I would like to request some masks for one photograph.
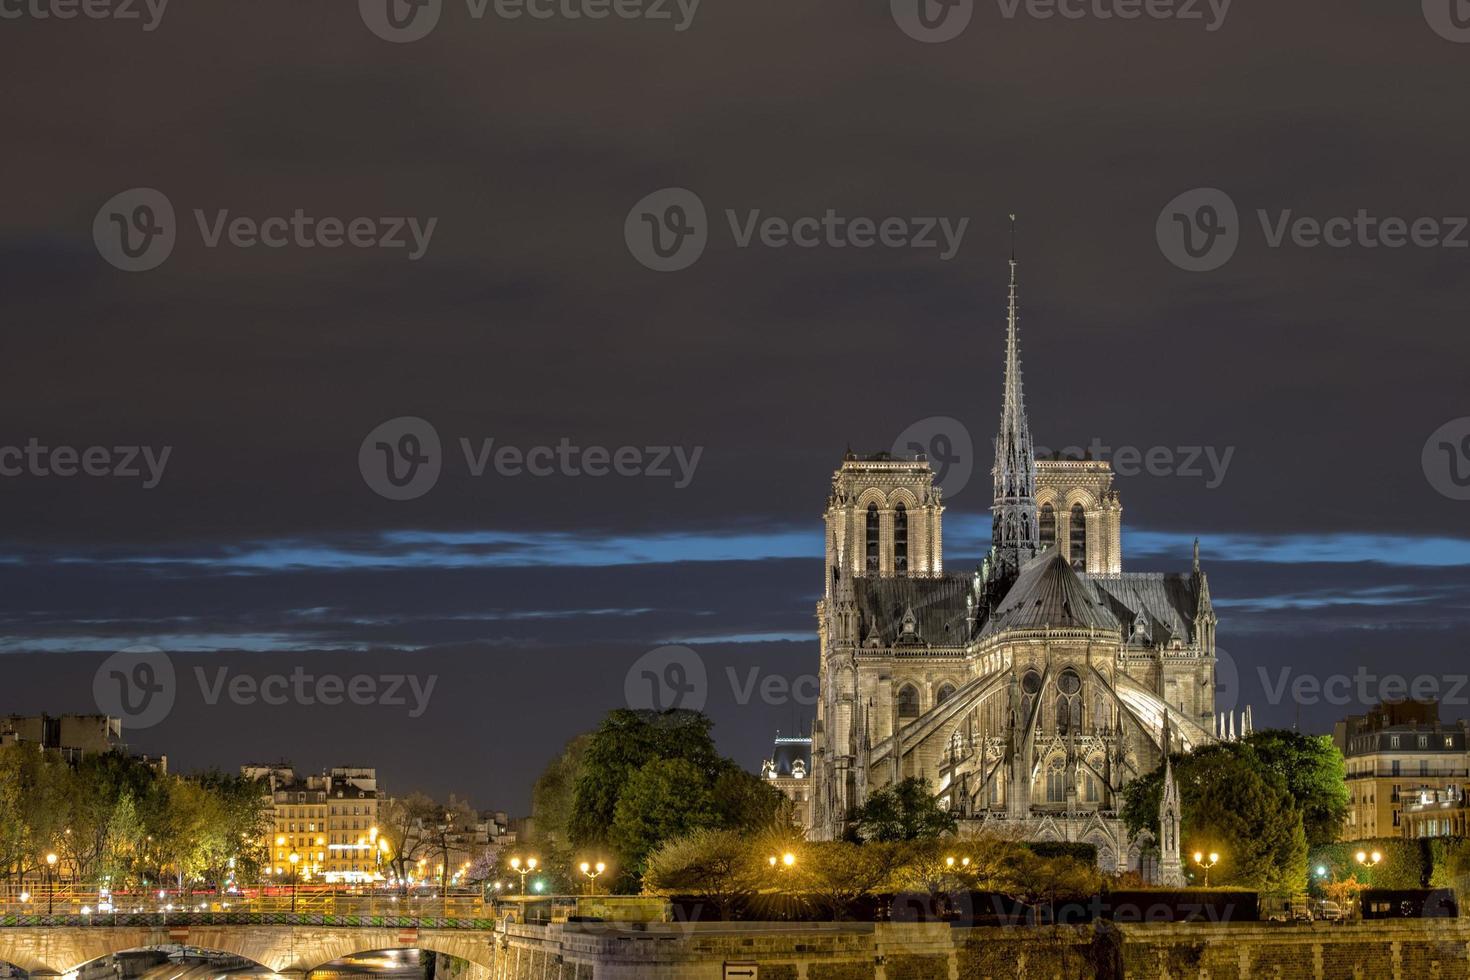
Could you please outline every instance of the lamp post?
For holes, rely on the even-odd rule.
[[[293,851],[289,855],[288,859],[291,866],[292,876],[292,901],[291,908],[292,914],[295,914],[297,909],[297,895],[299,879],[298,878],[297,867],[301,858],[298,852]]]
[[[792,870],[796,863],[796,857],[793,853],[788,851],[782,854],[779,858],[775,855],[768,856],[768,864],[773,870],[786,871]]]
[[[580,865],[580,870],[582,874],[588,877],[589,883],[590,893],[596,895],[595,879],[605,871],[606,867],[605,862],[599,861],[594,865],[584,861]]]
[[[533,857],[528,858],[523,862],[518,856],[511,859],[510,864],[513,870],[517,872],[521,878],[521,893],[524,897],[526,893],[526,877],[535,870],[538,864],[537,858]]]
[[[1207,855],[1202,852],[1195,852],[1193,855],[1193,862],[1204,870],[1204,887],[1209,888],[1209,870],[1219,862],[1219,854],[1215,852],[1211,852]]]
[[[47,915],[52,915],[53,909],[55,886],[55,868],[59,857],[53,852],[44,855],[47,868]]]
[[[1358,864],[1370,869],[1376,866],[1382,860],[1383,856],[1380,852],[1376,850],[1370,853],[1362,851],[1356,852],[1355,859]]]

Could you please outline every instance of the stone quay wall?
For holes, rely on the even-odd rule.
[[[509,924],[497,934],[490,966],[466,965],[448,972],[472,980],[725,980],[729,976],[776,980],[1070,980],[1081,978],[1157,980],[1470,980],[1470,921],[1438,919],[1301,925],[1199,923],[955,928],[940,924],[661,923],[638,927],[584,923],[544,926]]]

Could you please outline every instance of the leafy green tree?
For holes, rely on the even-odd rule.
[[[582,772],[584,753],[592,735],[583,733],[573,738],[543,772],[533,787],[531,832],[524,845],[537,852],[548,867],[563,875],[578,859],[571,844],[569,828],[577,784]]]
[[[886,787],[871,795],[857,814],[858,833],[864,841],[884,843],[932,838],[955,833],[957,825],[955,819],[943,809],[930,791],[926,780],[910,777],[893,786]]]
[[[1222,855],[1220,865],[1211,872],[1211,882],[1293,893],[1305,886],[1307,846],[1301,813],[1282,776],[1262,763],[1253,750],[1237,743],[1222,743],[1198,749],[1187,755],[1173,757],[1173,767],[1181,798],[1182,851],[1216,851]],[[1145,829],[1155,832],[1162,780],[1161,769],[1127,786],[1123,817],[1133,834]]]
[[[717,752],[712,740],[710,719],[699,713],[679,710],[666,712],[619,710],[610,712],[596,731],[576,738],[539,778],[533,808],[534,837],[553,873],[577,878],[570,870],[578,860],[610,859],[617,877],[606,883],[615,890],[636,890],[647,856],[669,839],[700,829],[732,829],[754,834],[791,829],[795,811],[783,795]]]
[[[684,759],[660,759],[652,759],[632,775],[616,803],[608,840],[621,856],[623,869],[641,872],[647,855],[662,842],[699,829],[713,828],[719,824],[719,814],[710,789],[711,781],[695,764]]]
[[[568,838],[575,849],[593,848],[607,844],[618,801],[633,774],[654,759],[681,759],[690,763],[705,780],[715,777],[720,759],[710,735],[711,721],[697,712],[678,710],[664,712],[617,710],[610,712],[586,744],[573,797],[573,806],[568,822]]]
[[[1302,812],[1304,832],[1309,846],[1333,842],[1339,838],[1347,815],[1349,798],[1346,780],[1345,760],[1328,735],[1312,736],[1289,730],[1272,729],[1255,732],[1244,741],[1266,767],[1279,774]]]

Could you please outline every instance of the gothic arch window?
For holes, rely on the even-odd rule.
[[[1056,726],[1058,731],[1064,735],[1074,730],[1081,730],[1081,680],[1075,670],[1068,666],[1057,678],[1057,688],[1059,692],[1056,705]]]
[[[898,691],[897,698],[898,717],[903,718],[914,718],[919,716],[919,693],[917,688],[910,684],[906,684]]]
[[[907,511],[905,505],[901,501],[896,507],[894,515],[894,566],[896,574],[902,576],[907,574],[908,566],[908,540]]]
[[[945,683],[940,687],[936,696],[936,704],[942,704],[955,694],[955,687],[949,683]]]
[[[1051,803],[1062,803],[1066,801],[1066,773],[1064,761],[1059,758],[1054,758],[1046,769],[1045,780],[1046,802]]]
[[[1023,725],[1029,722],[1033,703],[1041,688],[1041,676],[1035,669],[1029,669],[1023,676],[1021,681],[1022,699],[1021,716],[1016,723]]]
[[[1072,565],[1085,569],[1087,558],[1086,525],[1086,517],[1082,504],[1078,503],[1072,506],[1070,513],[1070,561]]]
[[[1055,510],[1052,504],[1048,502],[1042,505],[1039,515],[1039,537],[1040,547],[1045,548],[1056,544],[1056,517]]]
[[[879,513],[876,503],[869,503],[866,514],[866,568],[871,574],[879,571],[879,552],[880,530]]]

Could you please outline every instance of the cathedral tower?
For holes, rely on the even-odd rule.
[[[1016,274],[1017,264],[1013,249],[1011,257],[1003,404],[993,466],[994,500],[992,508],[992,564],[989,577],[993,581],[1006,581],[1014,578],[1023,564],[1038,553],[1036,486],[1036,467],[1033,445],[1025,410],[1019,349]]]
[[[863,455],[848,453],[834,475],[826,513],[827,596],[841,580],[851,578],[933,578],[942,574],[942,517],[941,488],[934,485],[932,468],[923,455],[905,457],[887,453]]]

